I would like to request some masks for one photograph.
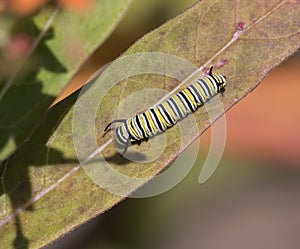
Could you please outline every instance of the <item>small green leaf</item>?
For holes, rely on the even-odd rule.
[[[198,3],[177,17],[145,36],[130,48],[126,54],[149,52],[159,52],[177,55],[194,64],[201,69],[215,64],[217,72],[227,76],[228,83],[222,102],[226,111],[256,87],[269,71],[297,50],[300,44],[300,27],[299,23],[300,5],[297,1],[253,1],[205,0]],[[74,108],[69,111],[46,144],[38,133],[43,134],[43,130],[49,132],[57,126],[56,109],[66,109],[59,106],[49,112],[45,121],[32,138],[8,160],[3,168],[2,184],[6,193],[1,200],[2,211],[0,223],[1,227],[0,238],[8,249],[13,241],[29,242],[34,247],[39,247],[48,243],[115,205],[124,198],[98,187],[77,163],[77,156],[74,149],[72,127]],[[98,144],[102,155],[117,172],[134,178],[144,177],[140,183],[142,185],[168,166],[178,155],[210,125],[205,109],[201,108],[193,114],[200,130],[191,138],[185,146],[180,146],[182,137],[176,126],[165,132],[168,139],[167,146],[159,158],[149,163],[139,164],[119,157],[113,144],[109,142],[109,133],[103,139],[103,129],[113,118],[114,113],[121,101],[131,94],[140,90],[154,87],[171,91],[178,82],[165,76],[151,75],[135,76],[122,82],[109,91],[99,111],[102,115],[96,117],[96,127],[92,130],[84,126],[80,128],[87,133],[96,131]],[[90,158],[86,166],[92,165],[101,166],[96,156]],[[126,66],[129,70],[138,66],[138,59],[132,64]],[[134,149],[144,149],[148,146],[144,142],[140,147],[135,146]],[[112,184],[124,184],[111,177]],[[136,186],[127,191],[128,195],[137,189]],[[87,109],[86,118],[90,114]],[[137,108],[142,103],[136,103]],[[33,196],[30,200],[29,192]],[[9,197],[13,205],[8,202]]]
[[[14,32],[23,34],[25,32],[34,38],[32,52],[21,68],[15,67],[16,76],[12,75],[10,80],[3,82],[0,86],[0,111],[1,115],[0,144],[0,161],[4,160],[11,153],[21,144],[28,139],[37,127],[39,122],[46,111],[57,96],[70,81],[83,63],[99,45],[101,45],[116,26],[123,16],[130,1],[110,0],[95,1],[93,9],[86,14],[81,15],[63,10],[44,9],[36,17],[21,20],[17,26]]]

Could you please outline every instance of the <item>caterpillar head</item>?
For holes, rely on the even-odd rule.
[[[218,77],[220,80],[220,82],[219,80],[217,84],[218,88],[218,93],[219,91],[222,95],[225,91],[226,81],[226,76],[220,75],[218,75]]]
[[[226,76],[222,75],[216,75],[212,74],[213,67],[211,67],[209,71],[209,72],[208,76],[209,75],[214,78],[215,81],[217,85],[218,89],[218,93],[219,93],[223,94],[225,91],[225,87],[227,82],[226,80]]]
[[[118,119],[109,123],[104,130],[104,132],[108,131],[112,124],[117,123],[122,123],[114,129],[114,134],[113,139],[117,149],[122,150],[122,149],[124,150],[122,154],[124,154],[126,151],[130,143],[129,144],[130,140],[129,135],[125,127],[126,121],[125,119]]]

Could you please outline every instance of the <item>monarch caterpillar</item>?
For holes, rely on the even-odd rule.
[[[104,130],[105,133],[111,125],[118,122],[121,123],[115,130],[116,134],[116,143],[117,147],[124,148],[123,154],[125,154],[130,142],[132,143],[137,142],[140,144],[141,140],[147,140],[151,137],[166,130],[174,125],[180,120],[184,118],[189,114],[193,112],[203,105],[218,93],[224,94],[226,82],[226,77],[222,75],[216,75],[212,74],[213,67],[211,67],[207,76],[198,80],[176,94],[169,98],[164,102],[142,113],[138,114],[131,118],[127,119],[120,119],[114,120],[108,124]]]

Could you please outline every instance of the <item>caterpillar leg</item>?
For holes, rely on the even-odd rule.
[[[149,139],[149,137],[146,137],[139,140],[136,140],[131,143],[136,144],[138,144],[140,147],[140,144],[144,141],[146,141],[146,143]]]
[[[125,143],[125,147],[124,150],[120,156],[122,157],[126,152],[129,146],[132,139],[132,137],[128,139],[126,145]],[[137,140],[132,143],[137,143],[139,146],[143,140]],[[149,139],[149,137],[146,137],[144,140],[147,142]]]

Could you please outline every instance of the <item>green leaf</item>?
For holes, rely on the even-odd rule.
[[[95,1],[92,11],[81,15],[63,10],[44,9],[33,18],[22,19],[16,24],[15,33],[25,33],[35,38],[33,42],[32,52],[21,67],[16,66],[15,71],[11,78],[0,87],[0,108],[1,118],[0,141],[0,161],[4,160],[11,153],[21,144],[29,138],[29,134],[32,134],[37,127],[41,118],[53,101],[66,85],[67,85],[83,63],[100,44],[102,44],[123,16],[130,1],[110,0]]]
[[[125,197],[101,189],[86,173],[77,163],[77,153],[81,156],[81,150],[75,151],[73,140],[78,134],[75,132],[95,133],[102,156],[115,171],[135,179],[143,177],[136,186],[128,189],[125,183],[109,175],[112,186],[119,186],[128,195],[168,166],[177,156],[211,124],[204,107],[193,113],[199,130],[181,146],[181,136],[177,125],[166,131],[167,144],[162,154],[155,160],[142,164],[121,158],[110,141],[108,133],[103,139],[103,129],[113,118],[114,113],[121,101],[134,92],[152,87],[171,91],[177,85],[183,87],[179,82],[166,76],[146,74],[131,77],[121,82],[107,93],[99,109],[95,127],[90,127],[83,125],[72,134],[74,108],[69,111],[58,126],[61,110],[68,110],[62,103],[49,112],[46,119],[30,140],[25,143],[3,166],[2,185],[6,194],[1,197],[2,210],[0,223],[1,227],[0,239],[8,249],[16,240],[23,244],[29,243],[33,247],[39,247],[48,243],[115,205]],[[228,83],[225,94],[221,99],[226,111],[255,88],[268,72],[299,48],[300,34],[299,22],[300,4],[296,1],[216,1],[206,0],[198,3],[177,17],[145,36],[130,48],[126,54],[131,55],[136,53],[155,52],[174,54],[194,64],[201,69],[194,75],[199,78],[203,69],[212,65],[216,66],[216,72],[227,76]],[[85,169],[97,170],[103,166],[104,159],[99,161],[99,153],[94,153],[85,164]],[[138,58],[123,68],[117,68],[114,75],[125,75],[142,65]],[[90,110],[95,104],[91,99],[90,106],[82,116],[82,121],[95,118]],[[149,143],[144,143],[139,147],[134,144],[133,149],[138,150],[142,160]],[[94,141],[82,140],[83,147],[90,148]],[[43,134],[44,130],[50,134],[52,129],[56,129],[49,140]],[[76,94],[64,102],[69,108]],[[91,90],[95,85],[99,79],[95,78],[90,84]],[[135,101],[137,111],[143,102]],[[90,101],[83,94],[79,100]],[[110,167],[100,173],[110,173]],[[183,68],[178,67],[179,76]],[[156,96],[155,103],[162,96]],[[165,62],[165,68],[171,65]],[[218,118],[219,112],[212,121]],[[101,175],[95,174],[101,179]]]

